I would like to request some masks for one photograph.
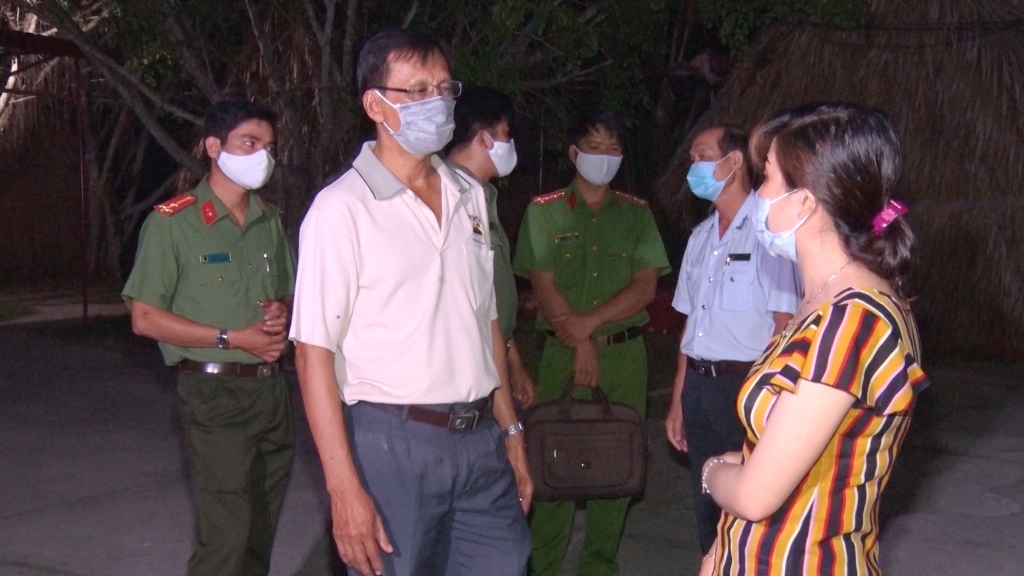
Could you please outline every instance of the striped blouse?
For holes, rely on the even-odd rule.
[[[765,428],[773,406],[781,392],[793,392],[799,379],[831,386],[856,396],[856,401],[813,466],[777,512],[760,522],[752,522],[724,513],[719,525],[720,552],[715,573],[726,575],[761,576],[832,575],[859,576],[880,575],[877,544],[879,500],[910,424],[915,395],[928,384],[919,362],[921,352],[918,331],[906,303],[878,291],[848,289],[801,322],[794,331],[775,338],[753,368],[741,390],[737,406],[747,432],[743,453],[749,458]]]

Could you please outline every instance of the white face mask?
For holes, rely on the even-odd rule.
[[[774,232],[768,229],[767,223],[770,207],[775,203],[794,193],[799,189],[787,192],[772,200],[766,200],[755,192],[755,213],[754,220],[756,236],[771,256],[783,257],[796,262],[797,258],[795,239],[795,231],[805,223],[813,210],[806,215],[790,230],[781,232]]]
[[[488,150],[488,154],[494,165],[499,177],[504,177],[511,173],[517,164],[517,154],[514,143],[512,139],[508,142],[499,141],[490,136],[487,132],[483,132],[492,142],[492,147]]]
[[[578,171],[583,178],[589,182],[596,185],[604,185],[609,183],[615,176],[620,166],[622,160],[622,156],[614,156],[598,154],[592,154],[584,153],[574,146],[577,153],[575,164]]]
[[[377,95],[398,112],[401,125],[397,132],[385,123],[385,128],[393,135],[398,143],[409,153],[416,156],[427,156],[442,149],[451,140],[455,126],[454,119],[454,99],[439,96],[414,102],[395,104],[391,102],[376,90]]]
[[[217,165],[229,179],[246,190],[255,190],[264,186],[271,177],[275,164],[274,160],[264,148],[247,155],[235,155],[227,152],[222,149],[217,158]]]

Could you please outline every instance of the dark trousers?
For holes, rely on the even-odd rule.
[[[710,496],[702,493],[701,484],[702,465],[710,458],[730,451],[738,451],[742,448],[745,431],[739,419],[736,403],[745,375],[738,374],[715,377],[702,375],[688,365],[681,400],[685,435],[687,440],[691,482],[697,526],[702,552],[707,554],[715,540],[721,510]]]
[[[293,460],[294,448],[293,417],[289,389],[282,375],[262,379],[212,375],[182,371],[179,376],[178,403],[186,438],[186,449],[191,466],[196,502],[196,545],[187,567],[188,576],[253,576],[268,574],[274,536]]]
[[[491,576],[520,576],[524,573],[530,550],[530,535],[518,496],[515,480],[496,421],[489,416],[473,430],[455,432],[386,412],[365,403],[358,403],[346,408],[346,421],[356,467],[381,516],[395,553],[382,555],[385,576],[464,576],[485,574]]]

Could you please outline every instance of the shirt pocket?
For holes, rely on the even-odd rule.
[[[722,277],[722,295],[721,310],[731,312],[749,312],[754,311],[754,282],[756,278],[756,267],[753,262],[733,262],[725,267]]]
[[[467,277],[468,288],[471,305],[476,310],[480,310],[489,304],[493,289],[493,252],[484,245],[471,240],[463,246]]]
[[[633,273],[632,258],[632,254],[631,250],[620,247],[613,247],[605,250],[602,266],[600,272],[613,287],[617,291],[632,281]]]
[[[228,299],[240,296],[242,284],[241,279],[241,273],[236,263],[224,263],[203,265],[196,271],[196,286],[206,300],[223,302]]]

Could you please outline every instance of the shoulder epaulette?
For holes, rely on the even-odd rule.
[[[617,191],[613,191],[616,196],[629,201],[635,204],[642,206],[647,206],[648,202],[645,200],[635,196],[625,193]]]
[[[562,198],[566,196],[566,190],[560,190],[532,198],[532,203],[540,205],[546,204],[551,202]]]
[[[165,202],[154,206],[154,210],[166,216],[170,216],[193,204],[197,201],[197,197],[191,193],[184,193]]]

